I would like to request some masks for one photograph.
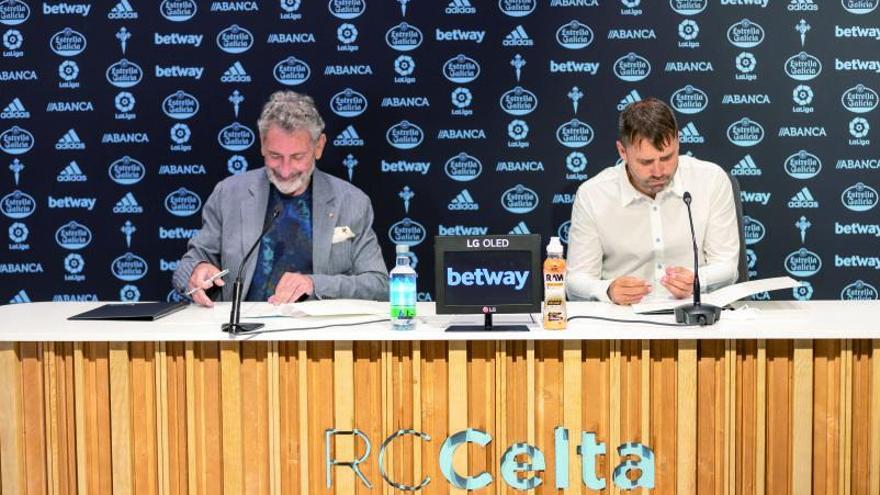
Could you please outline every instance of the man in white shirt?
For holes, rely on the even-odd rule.
[[[739,236],[731,183],[725,171],[715,164],[679,154],[678,128],[672,110],[659,99],[650,98],[630,105],[620,114],[617,147],[622,163],[604,170],[580,186],[573,206],[567,263],[567,291],[570,299],[595,299],[627,305],[637,303],[645,299],[690,298],[693,290],[693,249],[687,211],[683,198],[684,192],[691,192],[694,227],[699,256],[701,285],[710,290],[736,281],[739,250]]]

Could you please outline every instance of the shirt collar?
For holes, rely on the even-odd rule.
[[[621,206],[625,207],[640,200],[649,200],[651,199],[639,191],[632,185],[629,179],[625,163],[618,164],[618,181],[619,185]],[[669,184],[657,194],[657,198],[669,194],[673,194],[681,198],[685,192],[685,188],[680,174],[681,168],[681,158],[680,156],[678,167]]]

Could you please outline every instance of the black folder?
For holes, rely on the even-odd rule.
[[[114,320],[137,321],[152,321],[181,310],[189,305],[187,302],[149,302],[145,303],[114,303],[106,304],[94,309],[69,317],[68,320]]]

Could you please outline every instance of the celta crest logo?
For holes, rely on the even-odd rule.
[[[539,198],[536,192],[520,184],[514,187],[505,191],[501,197],[501,203],[505,210],[511,213],[518,214],[523,214],[531,212],[538,206]]]
[[[763,140],[764,134],[764,129],[760,124],[746,117],[730,125],[727,130],[727,136],[730,142],[738,146],[745,147],[755,146]]]
[[[13,219],[23,219],[33,214],[36,208],[36,200],[31,196],[18,190],[16,190],[0,198],[0,211],[7,217]]]
[[[573,20],[568,23],[560,27],[556,32],[556,39],[560,46],[564,48],[573,50],[585,48],[591,44],[595,38],[594,33],[590,27],[576,20]]]
[[[447,176],[452,179],[459,182],[467,182],[473,180],[479,176],[482,171],[482,165],[479,159],[463,152],[452,157],[445,163],[444,170]]]
[[[34,138],[32,134],[26,130],[18,126],[14,126],[0,133],[0,150],[11,155],[20,155],[26,153],[32,149],[34,145]]]
[[[92,233],[86,226],[75,221],[71,221],[56,230],[55,237],[56,242],[61,248],[72,250],[78,250],[84,248],[89,245],[93,238]]]
[[[233,25],[219,32],[216,39],[216,43],[221,50],[227,53],[234,54],[239,54],[247,51],[254,45],[254,36],[250,31],[241,27],[234,23]]]
[[[862,84],[856,86],[848,89],[841,95],[841,104],[847,110],[854,113],[867,113],[878,107],[878,93],[872,89],[867,87]]]
[[[137,281],[144,277],[148,271],[148,266],[145,260],[141,257],[129,252],[113,260],[111,267],[112,274],[117,278],[123,281]]]
[[[328,4],[328,8],[331,14],[339,19],[348,20],[357,18],[365,12],[366,6],[366,2],[363,0],[330,0]]]
[[[803,51],[785,60],[785,72],[792,79],[800,81],[808,81],[816,78],[822,72],[822,65],[819,59]]]
[[[699,113],[706,109],[708,105],[708,95],[703,91],[691,85],[688,85],[674,92],[670,98],[670,106],[678,112],[683,114],[690,115]]]
[[[145,166],[139,161],[127,156],[125,156],[111,163],[108,168],[108,174],[111,179],[118,184],[123,185],[132,185],[138,183],[144,178],[146,171]]]
[[[805,150],[799,150],[798,152],[789,156],[784,163],[785,172],[792,177],[798,179],[809,179],[815,177],[822,170],[822,162],[817,156]]]
[[[845,189],[841,195],[841,203],[848,209],[857,212],[864,212],[873,209],[878,203],[878,195],[877,191],[861,182],[858,183]]]
[[[137,85],[143,79],[143,71],[140,66],[123,58],[119,61],[109,66],[105,74],[107,81],[112,85],[119,88],[129,88]]]
[[[389,229],[388,236],[392,243],[399,244],[403,244],[412,247],[421,244],[425,239],[427,235],[427,231],[423,225],[408,218],[405,218],[400,221],[393,224]]]
[[[568,122],[559,126],[556,132],[556,136],[559,143],[569,148],[580,148],[586,146],[591,143],[594,137],[594,132],[591,126],[577,119],[573,119]]]
[[[405,52],[413,50],[420,46],[424,38],[422,32],[417,28],[405,22],[401,23],[393,27],[386,32],[385,39],[388,46],[395,50]]]
[[[840,300],[878,300],[878,292],[877,288],[861,280],[857,280],[843,288],[840,295]]]
[[[406,120],[404,120],[390,127],[386,133],[386,140],[392,146],[399,149],[412,149],[418,147],[422,142],[424,138],[424,133],[422,129]]]
[[[296,86],[304,83],[310,76],[311,71],[309,66],[303,61],[291,56],[277,63],[273,69],[273,75],[278,82],[287,86]]]
[[[677,14],[688,16],[696,15],[704,11],[708,4],[708,0],[670,0],[670,6]]]
[[[193,18],[196,14],[197,10],[197,6],[195,0],[164,0],[160,5],[160,11],[161,15],[170,21],[175,22],[186,22]]]
[[[743,217],[743,225],[745,236],[745,241],[746,245],[753,245],[761,241],[765,237],[766,229],[764,225],[759,221],[750,216],[747,215]]]
[[[499,9],[505,14],[512,17],[524,17],[530,15],[537,8],[537,0],[499,0],[498,3]]]
[[[163,99],[162,109],[165,114],[173,119],[184,120],[194,116],[199,111],[199,100],[194,96],[181,90],[180,90]]]
[[[868,14],[874,11],[880,3],[880,0],[841,0],[841,4],[846,11],[853,14],[860,15]]]
[[[465,84],[475,81],[480,74],[480,65],[473,59],[461,54],[460,54],[446,61],[443,67],[443,75],[450,81],[459,84]]]
[[[786,256],[784,264],[787,272],[796,277],[806,277],[814,275],[820,271],[822,266],[822,260],[817,254],[804,248],[802,248]]]
[[[727,37],[729,41],[733,46],[744,49],[753,48],[761,44],[765,37],[765,31],[760,25],[747,19],[742,20],[730,26],[727,32]]]
[[[235,152],[243,151],[251,147],[254,143],[256,138],[254,132],[249,128],[238,122],[235,122],[221,129],[218,135],[218,142],[224,149]]]
[[[616,60],[613,67],[614,74],[621,80],[629,82],[636,82],[647,78],[651,71],[651,66],[647,59],[631,52],[626,55]]]
[[[31,12],[29,7],[24,1],[18,0],[3,0],[0,4],[0,24],[11,26],[15,26],[23,23],[28,20]]]
[[[519,86],[517,86],[501,95],[499,103],[503,111],[511,115],[520,116],[531,114],[537,108],[538,102],[537,96],[533,93]]]
[[[362,114],[366,111],[368,104],[367,98],[362,94],[350,88],[346,89],[334,95],[330,101],[330,109],[337,115],[349,118],[358,116]]]
[[[180,217],[187,217],[196,214],[200,209],[202,205],[201,199],[196,193],[182,187],[177,190],[167,195],[164,202],[165,209],[173,215]]]
[[[54,53],[64,57],[72,57],[80,54],[86,49],[87,41],[84,35],[68,27],[61,31],[53,35],[50,39],[50,47]]]

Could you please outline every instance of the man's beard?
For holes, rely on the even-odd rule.
[[[295,177],[286,181],[278,178],[270,168],[266,167],[266,171],[269,181],[283,194],[290,195],[301,189],[305,189],[307,187],[315,169],[314,164],[309,171],[299,174]]]

